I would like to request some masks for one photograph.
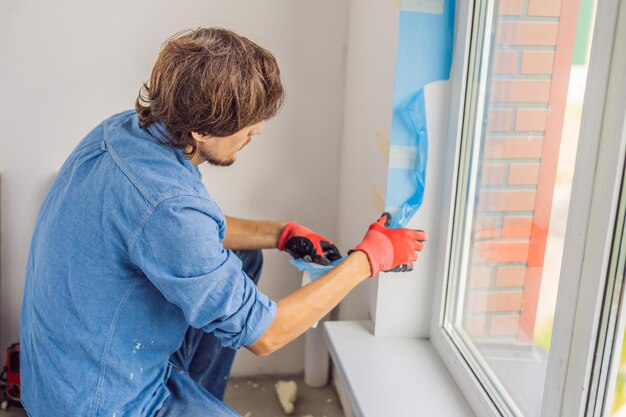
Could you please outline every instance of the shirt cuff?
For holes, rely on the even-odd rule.
[[[244,346],[249,346],[254,344],[267,329],[274,319],[276,313],[277,307],[276,303],[264,294],[254,287],[257,296],[253,306],[250,308],[245,326],[240,335],[222,343],[224,347],[228,347],[234,349],[239,349]]]
[[[253,309],[258,310],[253,313],[249,319],[246,326],[246,333],[244,337],[243,345],[248,346],[253,345],[267,329],[273,321],[276,315],[277,303],[270,299],[264,294],[259,291],[258,294],[259,296]]]

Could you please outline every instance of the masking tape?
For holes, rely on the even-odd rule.
[[[382,193],[378,190],[376,186],[372,185],[370,195],[370,200],[373,207],[376,213],[383,213],[385,210],[385,199]]]
[[[434,14],[443,14],[444,10],[444,0],[390,0],[394,5],[404,11],[425,13]]]
[[[390,141],[388,136],[382,132],[378,131],[376,134],[377,147],[379,151],[383,157],[385,161],[388,161],[390,152]]]
[[[390,146],[389,161],[389,168],[408,169],[414,170],[416,166],[417,147],[413,146],[407,146],[393,145]]]

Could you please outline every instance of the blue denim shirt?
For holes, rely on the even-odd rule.
[[[153,416],[170,393],[165,385],[170,371],[169,358],[180,346],[188,325],[214,333],[224,346],[236,349],[254,343],[274,319],[276,304],[258,290],[242,271],[240,259],[221,245],[226,231],[225,218],[202,184],[199,171],[181,151],[160,142],[168,134],[162,125],[155,124],[146,129],[140,128],[134,110],[112,116],[89,133],[68,158],[46,196],[36,222],[27,268],[21,326],[21,370],[23,403],[31,417],[63,416],[118,417]]]

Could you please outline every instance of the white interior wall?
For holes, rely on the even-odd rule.
[[[353,247],[360,242],[369,225],[379,217],[384,210],[387,180],[389,137],[391,131],[393,96],[395,75],[399,17],[399,8],[392,0],[350,0],[347,70],[344,125],[341,160],[341,175],[338,226],[340,246],[348,248]],[[374,314],[376,300],[377,280],[369,280],[357,287],[340,305],[338,316],[342,320],[371,319]]]
[[[0,349],[17,339],[26,258],[34,220],[40,203],[54,173],[81,138],[99,122],[113,113],[132,107],[140,84],[148,78],[160,46],[167,37],[183,28],[214,25],[230,28],[260,43],[275,54],[281,67],[288,97],[285,108],[243,152],[234,167],[203,169],[209,191],[227,213],[244,217],[297,220],[334,238],[337,218],[340,146],[343,115],[346,29],[348,18],[348,1],[260,0],[200,1],[169,2],[162,0],[87,2],[68,0],[37,2],[30,0],[7,0],[0,3],[0,50],[3,56],[0,71],[0,170],[2,175],[0,301]],[[244,352],[235,363],[233,374],[300,372],[303,365],[303,342],[298,341],[267,358],[257,358]],[[299,286],[300,275],[287,266],[285,254],[267,253],[261,289],[274,298],[279,298]]]

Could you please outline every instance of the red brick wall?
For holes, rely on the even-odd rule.
[[[492,51],[486,133],[483,141],[477,202],[475,212],[470,261],[470,269],[463,325],[471,336],[486,340],[530,341],[533,334],[558,155],[576,28],[578,0],[569,0],[562,10],[560,0],[500,0],[495,25],[495,46]]]

